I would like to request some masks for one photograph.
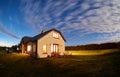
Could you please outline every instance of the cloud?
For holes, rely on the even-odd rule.
[[[19,37],[9,31],[8,30],[8,29],[4,27],[4,26],[0,21],[0,31],[14,38],[19,39]]]
[[[120,32],[115,32],[115,33],[103,34],[103,38],[107,40],[105,41],[112,42],[119,42],[120,40]],[[111,38],[108,38],[109,37]]]
[[[69,35],[71,33],[77,32],[74,34],[77,38],[77,36],[81,36],[81,37],[89,34],[96,33],[103,34],[102,36],[106,35],[107,36],[111,34],[112,33],[118,33],[118,34],[112,34],[115,36],[111,36],[107,37],[108,40],[112,40],[111,39],[115,40],[117,37],[119,41],[120,41],[118,35],[119,34],[120,30],[120,0],[44,0],[22,0],[21,3],[20,9],[23,15],[25,20],[33,29],[35,31],[38,33],[40,33],[42,29],[47,29],[56,28],[62,31],[65,35]]]

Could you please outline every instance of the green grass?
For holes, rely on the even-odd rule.
[[[4,50],[0,50],[0,54],[5,54],[8,53]]]
[[[61,58],[48,58],[38,59],[34,59],[27,55],[23,54],[10,54],[4,53],[6,54],[0,54],[0,77],[115,77],[119,76],[120,70],[120,52],[115,52],[113,53],[104,55],[94,56],[72,56]]]

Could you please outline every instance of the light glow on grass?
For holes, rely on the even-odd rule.
[[[115,52],[120,51],[117,49],[106,49],[104,50],[85,50],[73,51],[74,50],[70,51],[65,51],[68,53],[73,53],[70,55],[101,55]]]
[[[31,58],[25,54],[21,54],[15,53],[7,54],[6,52],[6,55],[0,54],[0,77],[33,77],[39,77],[37,76],[44,77],[54,77],[52,76],[59,77],[88,77],[86,76],[93,77],[101,77],[105,75],[106,76],[118,77],[120,72],[115,70],[120,70],[119,66],[120,58],[120,54],[119,52],[114,54],[109,55],[99,56],[72,56],[68,57],[54,58],[45,58],[34,60],[36,59]],[[53,72],[55,73],[50,73]],[[102,71],[104,72],[101,72]]]

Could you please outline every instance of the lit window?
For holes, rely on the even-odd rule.
[[[51,52],[53,52],[53,44],[51,44]]]
[[[58,33],[53,33],[53,37],[56,38],[58,38]]]
[[[43,52],[46,53],[47,53],[46,46],[47,45],[43,45]]]
[[[58,44],[51,44],[51,52],[58,52]]]
[[[27,47],[27,51],[31,51],[31,46],[29,44]]]

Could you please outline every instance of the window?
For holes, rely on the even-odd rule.
[[[58,38],[58,33],[53,33],[53,37],[56,38]]]
[[[58,52],[58,44],[51,44],[51,52]]]
[[[29,45],[28,44],[27,49],[28,52],[31,51],[31,45]]]
[[[53,44],[51,44],[51,52],[53,52]]]
[[[47,53],[47,50],[46,45],[43,45],[43,53]]]

